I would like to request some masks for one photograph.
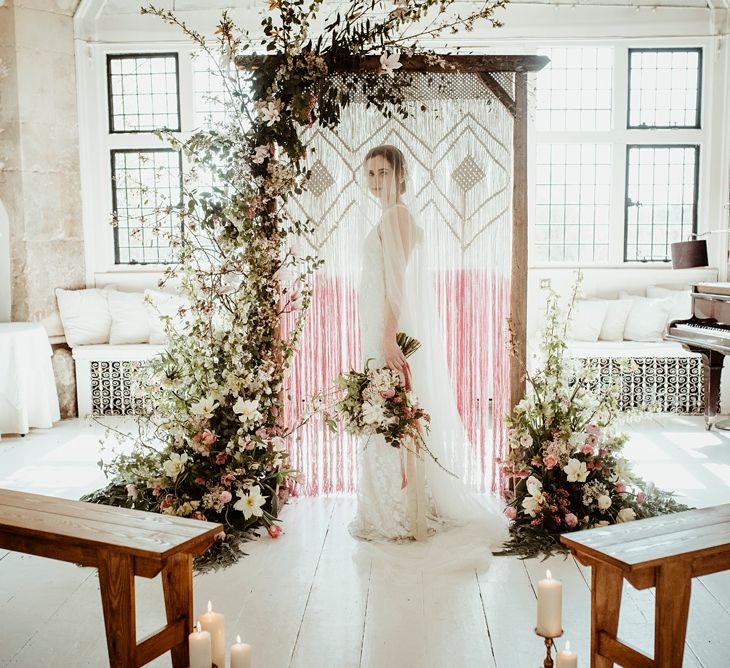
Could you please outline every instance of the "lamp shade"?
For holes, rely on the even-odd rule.
[[[694,239],[689,241],[677,242],[671,244],[672,265],[673,269],[682,269],[709,266],[706,240],[702,239]]]

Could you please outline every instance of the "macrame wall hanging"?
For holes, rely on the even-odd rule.
[[[288,375],[289,410],[295,415],[313,393],[331,386],[339,371],[360,367],[358,308],[359,256],[363,238],[380,217],[378,205],[365,194],[363,164],[368,149],[381,144],[392,144],[404,151],[408,173],[408,202],[424,231],[431,276],[438,298],[450,372],[457,401],[475,456],[470,478],[475,489],[486,490],[497,481],[496,459],[503,435],[502,416],[509,411],[509,359],[507,321],[509,315],[512,229],[513,116],[476,73],[414,73],[408,101],[409,117],[385,119],[380,112],[356,101],[344,110],[340,126],[333,132],[313,127],[304,139],[313,150],[310,165],[313,173],[307,191],[289,204],[295,218],[308,218],[316,223],[317,231],[297,252],[318,255],[325,263],[313,282],[313,299],[300,348]],[[292,465],[305,473],[307,495],[353,492],[357,481],[355,441],[347,434],[328,432],[319,418],[304,427],[291,447]],[[502,87],[513,95],[514,73],[496,75]]]

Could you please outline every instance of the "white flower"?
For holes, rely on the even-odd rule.
[[[569,438],[569,444],[575,449],[581,447],[585,441],[587,436],[586,432],[582,431],[578,431],[572,433]]]
[[[593,527],[598,528],[604,527],[609,525],[609,522],[606,520],[601,520],[593,525]]]
[[[271,444],[274,451],[278,452],[282,452],[286,451],[286,444],[283,438],[279,436],[276,436],[271,439]]]
[[[613,472],[612,481],[623,481],[630,477],[631,469],[630,464],[627,459],[621,457],[618,458],[614,467]]]
[[[400,54],[398,52],[390,54],[386,51],[381,55],[380,60],[382,71],[392,77],[395,70],[401,68],[402,64],[399,62],[400,58]]]
[[[384,404],[378,400],[373,402],[367,402],[363,403],[362,407],[363,421],[367,424],[375,425],[383,423],[385,420]]]
[[[621,523],[624,522],[632,521],[636,519],[636,514],[632,508],[627,507],[620,510],[617,516],[617,522]]]
[[[533,444],[533,440],[530,434],[528,433],[523,435],[520,438],[520,444],[521,444],[523,448],[528,448]]]
[[[188,461],[188,457],[187,453],[180,454],[176,453],[172,453],[169,459],[163,463],[163,469],[166,475],[174,481],[180,473],[184,470],[186,462]]]
[[[249,489],[247,494],[243,491],[238,491],[239,500],[233,505],[234,509],[241,511],[247,521],[252,516],[261,517],[263,513],[262,505],[266,502],[266,498],[261,493],[260,486],[254,485]]]
[[[234,412],[239,415],[239,419],[243,423],[250,421],[255,421],[261,418],[260,412],[258,411],[259,403],[257,399],[253,400],[245,400],[241,397],[239,397],[233,406]]]
[[[586,464],[575,458],[570,458],[567,465],[563,469],[567,476],[567,480],[570,482],[585,482],[588,475]]]
[[[611,505],[612,502],[610,496],[603,494],[598,497],[597,502],[598,508],[603,511],[608,509]]]
[[[530,495],[534,496],[538,494],[542,491],[542,483],[538,479],[531,475],[526,482],[527,488]]]
[[[259,114],[264,122],[270,127],[279,121],[281,117],[277,104],[271,101],[259,107]]]
[[[262,164],[266,158],[270,156],[270,150],[268,145],[260,145],[255,149],[252,160],[256,164]]]
[[[213,412],[219,405],[214,398],[205,396],[190,406],[190,414],[211,418]]]
[[[522,506],[528,514],[532,517],[536,517],[537,511],[539,511],[544,501],[544,498],[542,494],[540,494],[533,496],[526,496],[522,502]]]

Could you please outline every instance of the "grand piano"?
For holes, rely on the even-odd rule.
[[[681,342],[686,350],[702,354],[704,376],[704,387],[706,428],[711,429],[713,417],[719,412],[720,386],[721,375],[725,355],[730,355],[730,283],[701,283],[693,287],[692,298],[692,317],[685,320],[676,320],[669,323],[664,339]]]

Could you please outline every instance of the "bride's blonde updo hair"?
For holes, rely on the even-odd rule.
[[[403,154],[400,149],[392,145],[380,145],[369,150],[365,157],[364,162],[365,163],[372,158],[379,156],[383,157],[393,168],[398,185],[398,193],[403,194],[406,190],[406,178],[405,159]]]

